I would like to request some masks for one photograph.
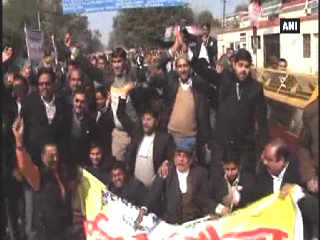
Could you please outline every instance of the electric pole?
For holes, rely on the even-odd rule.
[[[226,4],[226,0],[222,0],[223,2],[223,22],[222,26],[224,29],[225,25],[225,18]]]

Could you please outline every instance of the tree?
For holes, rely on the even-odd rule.
[[[248,4],[239,4],[241,5],[237,5],[234,12],[236,13],[239,12],[244,11],[248,11]]]
[[[205,23],[209,23],[212,24],[213,22],[213,17],[210,11],[206,10],[202,11],[198,14],[197,18],[197,22],[200,26],[201,25]]]
[[[3,8],[3,39],[4,43],[9,43],[14,44],[16,52],[21,55],[25,51],[24,28],[25,23],[29,28],[36,29],[38,28],[37,15],[38,11],[40,13],[41,25],[41,29],[45,34],[45,45],[49,45],[51,34],[54,34],[57,40],[63,41],[65,32],[70,30],[76,41],[84,43],[88,47],[83,51],[87,54],[88,50],[95,51],[101,49],[102,45],[100,41],[101,33],[93,32],[88,29],[88,20],[86,16],[79,15],[77,14],[63,15],[61,0],[30,0],[26,1],[22,0],[11,0],[4,3]]]
[[[186,19],[188,24],[192,24],[194,21],[194,14],[191,8],[187,6],[181,6],[177,7],[153,8],[144,8],[126,9],[119,11],[118,15],[113,20],[113,30],[109,42],[109,47],[113,48],[119,45],[123,45],[128,48],[144,46],[145,47],[155,47],[160,45],[159,40],[163,38],[165,28],[179,22],[182,18]]]

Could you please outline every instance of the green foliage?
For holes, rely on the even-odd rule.
[[[38,29],[37,12],[40,12],[41,26],[41,30],[43,30],[45,34],[45,45],[49,44],[51,34],[55,34],[56,41],[63,41],[65,32],[69,30],[73,35],[76,41],[85,46],[84,52],[96,51],[101,49],[102,45],[100,41],[101,34],[98,32],[93,32],[88,29],[88,20],[86,16],[75,14],[67,15],[63,15],[61,0],[9,0],[3,4],[3,29],[2,36],[4,44],[9,43],[14,44],[16,51],[20,55],[25,51],[24,28],[24,24],[33,29]]]
[[[234,12],[236,13],[242,11],[248,11],[248,4],[239,4],[241,5],[237,5]]]
[[[186,19],[188,24],[194,23],[194,14],[191,8],[187,6],[181,6],[179,7],[151,8],[138,8],[121,10],[118,15],[114,18],[113,25],[113,31],[110,38],[109,45],[112,48],[116,46],[123,45],[129,48],[142,46],[147,47],[159,45],[159,40],[163,38],[165,28],[179,22],[182,18]]]

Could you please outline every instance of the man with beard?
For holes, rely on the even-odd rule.
[[[160,171],[162,165],[166,165],[173,159],[174,149],[174,141],[171,135],[165,132],[161,132],[157,129],[158,125],[159,117],[157,112],[151,109],[146,109],[141,118],[141,124],[131,133],[132,137],[131,143],[128,147],[127,158],[127,162],[129,165],[129,171],[148,188],[152,185],[158,171]],[[123,110],[119,109],[118,114],[120,119],[125,118],[121,116],[124,112]],[[119,104],[119,108],[124,106]]]
[[[268,139],[267,106],[265,101],[262,84],[251,77],[250,69],[252,62],[251,54],[246,49],[239,49],[235,55],[232,65],[234,71],[225,70],[220,74],[203,67],[197,59],[192,60],[193,67],[196,72],[205,79],[212,82],[217,86],[218,92],[218,105],[216,113],[216,119],[215,130],[213,134],[212,157],[210,174],[217,177],[223,177],[222,159],[223,153],[228,146],[232,146],[239,151],[240,159],[240,164],[242,168],[254,174],[256,168],[257,152],[265,143]]]
[[[141,206],[144,204],[145,198],[147,194],[147,190],[142,182],[141,182],[134,177],[129,175],[126,170],[125,166],[126,165],[122,162],[117,161],[112,165],[110,173],[111,179],[109,187],[110,191],[122,198],[126,199],[129,202],[137,206]]]
[[[64,178],[61,170],[62,169],[62,162],[59,156],[57,145],[53,143],[48,143],[44,145],[41,155],[42,162],[38,166],[33,163],[29,153],[25,150],[23,142],[24,126],[23,120],[21,118],[17,118],[13,125],[12,129],[15,137],[16,146],[17,164],[20,171],[26,181],[31,187],[34,194],[34,206],[32,218],[32,229],[35,235],[31,239],[47,239],[58,240],[71,239],[68,235],[68,228],[71,227],[71,200],[70,196],[71,190],[71,182]]]

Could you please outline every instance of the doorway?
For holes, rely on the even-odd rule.
[[[280,57],[280,34],[269,34],[263,36],[264,42],[264,67],[272,67],[273,64],[278,64],[277,63],[277,62]]]

